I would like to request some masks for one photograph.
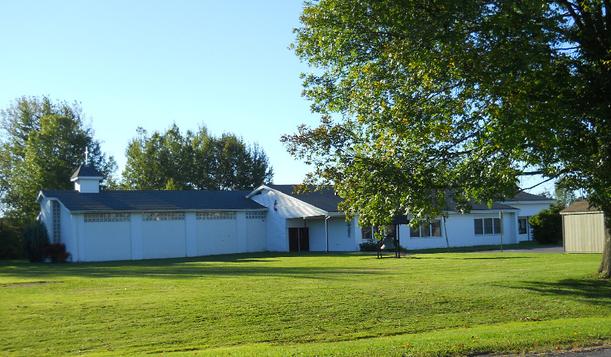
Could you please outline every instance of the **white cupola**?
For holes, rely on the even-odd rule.
[[[71,177],[71,182],[74,182],[74,189],[79,192],[84,193],[99,193],[100,189],[100,181],[104,178],[102,174],[93,167],[88,165],[80,165],[76,170]]]

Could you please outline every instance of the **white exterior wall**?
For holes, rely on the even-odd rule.
[[[51,200],[45,197],[42,197],[40,203],[41,211],[39,217],[40,221],[45,225],[47,232],[49,238],[51,239],[53,233],[52,220],[52,207]]]
[[[447,248],[445,236],[447,228],[447,238],[450,247],[476,246],[479,245],[497,245],[501,243],[501,234],[483,235],[476,235],[474,231],[474,219],[481,218],[499,218],[498,212],[494,213],[473,212],[469,214],[462,214],[450,213],[446,219],[445,228],[442,219],[441,229],[442,235],[438,237],[428,237],[424,238],[414,237],[410,237],[410,230],[408,225],[400,225],[400,244],[408,250],[439,248]],[[503,244],[511,244],[516,243],[515,216],[515,212],[504,212],[502,223],[502,240]]]
[[[326,239],[325,234],[324,217],[323,219],[307,220],[307,225],[309,233],[309,239],[310,251],[321,252],[326,251]]]
[[[75,190],[80,192],[83,193],[99,193],[100,180],[97,178],[80,178],[79,176],[79,178],[75,180],[74,185],[75,183]]]
[[[548,201],[541,201],[537,202],[525,201],[503,202],[506,204],[518,209],[519,210],[515,215],[515,231],[517,239],[517,242],[528,241],[533,239],[532,231],[529,222],[527,228],[527,233],[523,234],[519,234],[519,226],[518,219],[521,217],[527,217],[529,218],[550,207],[553,202],[552,200]]]
[[[77,237],[73,222],[73,217],[70,213],[70,211],[66,209],[64,205],[60,202],[60,242],[64,244],[67,252],[76,251],[78,246],[76,241]],[[70,261],[74,260],[74,257],[70,256],[69,259]],[[52,236],[50,236],[50,241],[52,241]]]
[[[263,219],[246,218],[245,230],[247,244],[246,249],[247,252],[261,252],[266,250],[267,242],[267,224],[267,217]]]
[[[129,221],[117,222],[85,222],[83,214],[72,214],[62,206],[61,238],[71,256],[71,261],[80,262],[169,258],[265,251],[266,247],[266,219],[246,218],[246,212],[236,212],[236,218],[229,220],[196,220],[196,212],[186,212],[184,220],[143,221],[141,213],[131,213]],[[50,211],[43,209],[42,221],[52,221]],[[46,203],[50,208],[50,203],[41,201],[43,207]],[[52,231],[49,223],[48,229]]]
[[[129,221],[119,222],[85,222],[83,215],[74,215],[73,219],[80,228],[77,228],[78,240],[78,261],[88,262],[89,261],[101,261],[124,260],[132,259],[131,224]]]
[[[360,249],[359,245],[361,242],[361,232],[355,217],[348,223],[343,216],[341,217],[332,217],[328,219],[328,249],[330,252],[349,251],[357,251]],[[314,251],[323,252],[327,250],[327,238],[325,230],[325,218],[316,218],[318,219],[296,220],[289,220],[288,227],[308,227],[309,239],[309,245],[310,251]]]
[[[142,251],[144,259],[169,258],[186,256],[186,236],[185,219],[179,220],[142,221]]]
[[[203,255],[224,254],[245,252],[245,249],[240,249],[240,243],[238,240],[237,215],[235,219],[197,220],[197,255]]]
[[[329,242],[329,251],[355,251],[359,250],[357,239],[355,236],[354,231],[353,222],[347,222],[344,217],[333,217],[328,220]]]
[[[292,197],[275,190],[264,188],[258,194],[251,196],[252,200],[268,208],[266,229],[267,235],[266,246],[266,250],[271,251],[278,251],[285,252],[289,251],[288,232],[288,224],[287,220],[296,218],[301,219],[304,217],[322,216],[326,214],[325,211]],[[310,245],[312,239],[310,237]]]

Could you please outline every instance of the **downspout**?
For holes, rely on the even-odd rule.
[[[327,254],[329,251],[328,226],[328,221],[330,217],[331,216],[326,215],[325,218],[325,231],[326,249]]]
[[[448,236],[448,234],[446,226],[446,219],[445,215],[442,215],[443,228],[445,240],[446,242],[446,246],[449,251],[450,248]]]

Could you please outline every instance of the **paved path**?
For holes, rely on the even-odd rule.
[[[520,354],[520,356],[533,357],[597,357],[611,357],[611,348],[607,346],[600,348],[587,348],[582,350],[576,351],[566,351],[560,352],[542,353]],[[494,356],[496,357],[500,357],[519,356],[516,354],[512,355],[485,355],[490,357]]]
[[[564,252],[563,247],[559,246],[554,246],[550,247],[540,247],[532,248],[510,249],[506,249],[502,252],[526,252],[547,253],[562,253]],[[496,252],[501,252],[501,250],[493,250],[491,251],[487,251],[477,252],[480,253]]]

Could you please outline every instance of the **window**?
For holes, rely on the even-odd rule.
[[[347,222],[347,237],[350,238],[351,236],[351,223],[349,222]]]
[[[236,212],[230,211],[214,211],[210,212],[198,212],[196,215],[197,220],[231,220],[236,219]]]
[[[519,217],[518,220],[519,230],[519,234],[526,234],[528,233],[527,228],[528,230],[528,217]]]
[[[440,220],[436,220],[431,222],[431,235],[434,236],[439,237],[442,235],[441,232],[441,222]]]
[[[475,219],[474,222],[474,231],[476,235],[482,235],[483,233],[483,219]]]
[[[58,201],[53,200],[52,203],[52,209],[53,231],[53,236],[52,238],[54,243],[59,243],[60,241],[60,233],[61,235],[60,226],[61,222],[60,215],[61,213],[59,203]]]
[[[265,211],[249,211],[247,212],[246,213],[246,219],[254,219],[265,220],[267,212]]]
[[[501,222],[499,218],[478,218],[474,220],[474,233],[477,235],[492,235],[501,233]]]
[[[374,239],[374,228],[372,227],[362,227],[361,230],[362,236],[362,240],[368,240],[370,241]]]
[[[441,230],[441,220],[433,220],[429,222],[422,222],[416,227],[410,226],[410,237],[417,238],[438,237],[442,237]]]
[[[91,223],[96,222],[124,222],[130,220],[130,214],[126,213],[94,213],[90,214],[85,214],[84,217],[85,222]]]
[[[145,213],[143,216],[143,221],[167,221],[184,220],[186,215],[182,212],[152,212],[150,213]]]

